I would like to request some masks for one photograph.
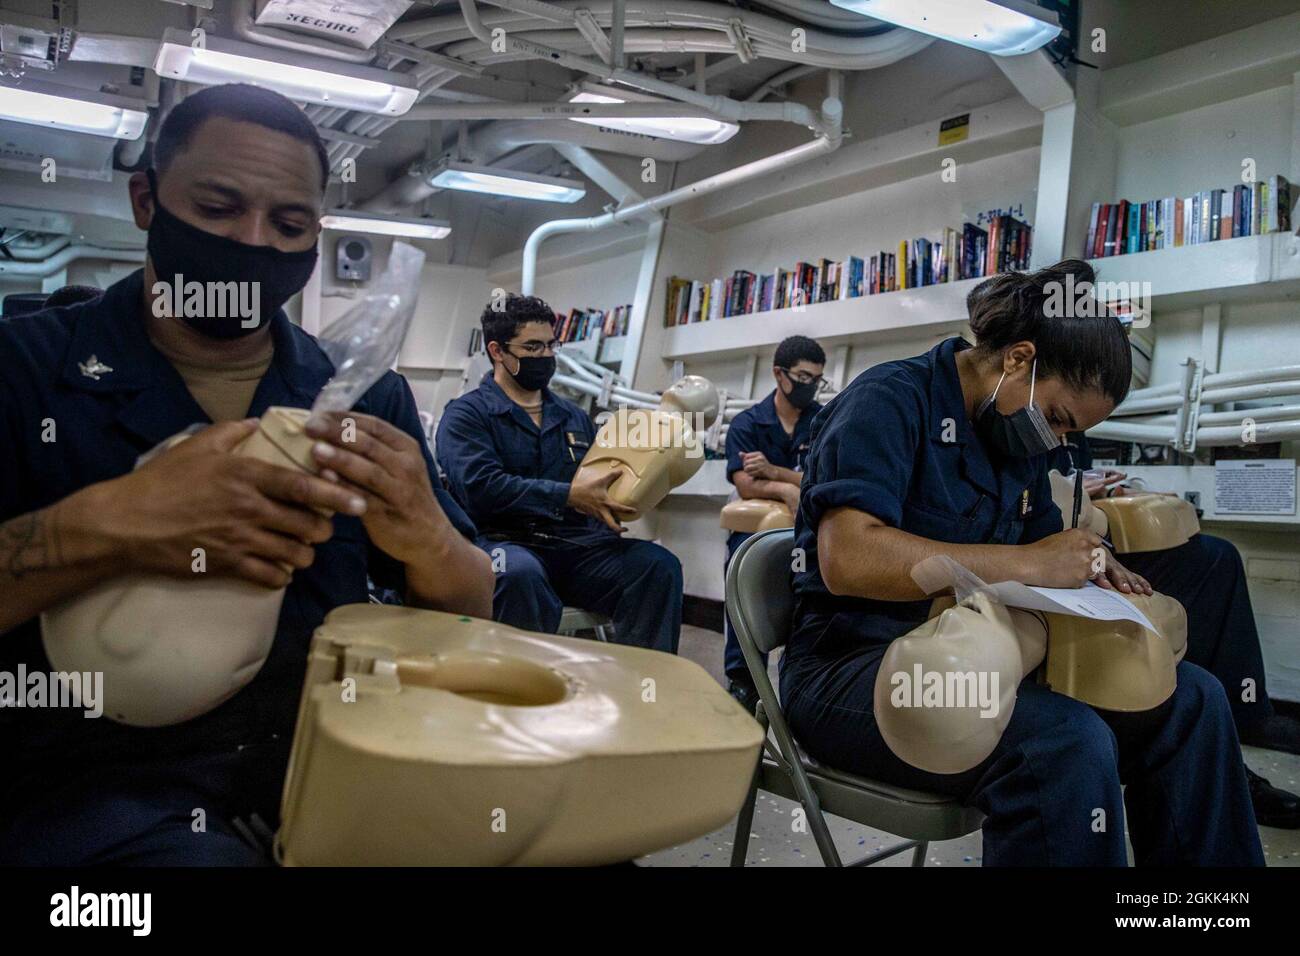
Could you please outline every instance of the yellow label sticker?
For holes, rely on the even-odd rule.
[[[938,141],[939,146],[949,145],[966,140],[969,134],[970,120],[970,113],[943,120],[940,125]]]

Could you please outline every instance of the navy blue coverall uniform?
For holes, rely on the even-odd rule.
[[[598,520],[566,506],[570,484],[597,431],[584,410],[544,389],[541,427],[497,385],[489,371],[476,389],[448,403],[436,431],[436,454],[450,490],[481,530],[480,545],[492,556],[496,577],[493,614],[498,621],[527,630],[555,633],[565,604],[608,615],[613,620],[616,642],[676,653],[682,614],[682,574],[680,562],[671,552],[652,542],[620,537]]]
[[[332,608],[368,600],[368,583],[404,592],[404,567],[372,545],[359,518],[338,515],[331,540],[316,546],[313,565],[295,572],[286,592],[270,656],[252,682],[215,710],[179,725],[145,729],[86,717],[81,710],[0,707],[0,736],[6,748],[7,770],[0,778],[0,864],[73,865],[105,863],[223,865],[269,863],[269,858],[241,839],[231,821],[256,814],[274,828],[312,633]],[[151,345],[142,319],[143,273],[138,271],[115,284],[94,301],[0,321],[0,447],[6,451],[0,474],[0,522],[47,507],[80,489],[131,472],[138,456],[195,422],[210,422],[171,363]],[[277,311],[271,322],[275,354],[254,395],[248,415],[259,415],[272,405],[308,408],[334,369],[314,340]],[[416,438],[436,479],[411,392],[403,378],[390,371],[362,397],[355,410],[385,419]],[[35,618],[0,637],[0,669],[51,672]],[[434,481],[437,499],[453,525],[471,540],[477,534],[470,520]],[[203,810],[205,828],[195,833],[196,810]],[[46,422],[54,422],[56,441],[47,441]]]
[[[823,405],[813,401],[802,411],[792,434],[787,434],[777,414],[774,391],[765,398],[736,416],[730,424],[726,437],[727,481],[734,483],[734,473],[743,470],[743,454],[760,451],[770,464],[800,472],[809,446],[809,436],[813,419]],[[724,654],[724,670],[729,678],[748,681],[746,664],[733,630],[724,610],[725,649]],[[727,539],[728,556],[724,566],[724,581],[727,567],[742,543],[752,535],[744,532],[731,532]]]
[[[954,355],[970,345],[954,337],[917,358],[885,363],[863,373],[815,419],[794,542],[805,554],[806,570],[795,573],[796,609],[793,633],[780,666],[782,699],[793,731],[813,756],[829,765],[901,786],[953,795],[982,810],[985,865],[1125,865],[1123,810],[1127,805],[1130,840],[1139,865],[1263,865],[1263,857],[1230,708],[1218,680],[1189,661],[1178,664],[1177,688],[1164,709],[1139,735],[1117,734],[1100,711],[1036,684],[1031,674],[1021,685],[1009,725],[991,756],[971,771],[946,776],[918,770],[895,756],[881,737],[873,711],[873,687],[887,644],[924,621],[930,601],[896,602],[831,595],[820,577],[816,530],[826,512],[842,507],[856,508],[908,533],[946,543],[1029,544],[1062,529],[1062,518],[1051,497],[1045,459],[990,459],[967,418]]]
[[[1274,714],[1267,692],[1264,662],[1241,554],[1230,541],[1200,532],[1178,547],[1157,551],[1126,553],[1119,558],[1126,567],[1146,578],[1153,588],[1179,601],[1187,612],[1188,632],[1185,659],[1204,668],[1221,681],[1231,705],[1238,732],[1242,735]],[[1085,435],[1072,432],[1068,437],[1073,448],[1063,447],[1053,454],[1050,466],[1067,475],[1073,468],[1092,468],[1092,457]]]

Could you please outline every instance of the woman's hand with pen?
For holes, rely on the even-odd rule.
[[[1153,591],[1145,579],[1123,567],[1114,556],[1108,543],[1094,532],[1083,529],[1068,529],[1023,547],[1026,559],[1020,580],[1027,584],[1049,587],[1079,588],[1091,580],[1101,587],[1126,593],[1149,594]]]

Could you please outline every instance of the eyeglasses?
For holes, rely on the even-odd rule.
[[[815,384],[818,388],[826,384],[826,378],[822,375],[811,376],[810,373],[802,372],[792,373],[788,368],[777,366],[791,381],[803,385]]]
[[[526,355],[532,357],[542,356],[548,353],[554,354],[559,344],[556,338],[544,343],[533,340],[522,343],[506,343],[506,349],[517,348]]]

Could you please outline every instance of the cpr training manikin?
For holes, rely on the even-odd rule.
[[[609,486],[609,495],[614,501],[634,509],[628,520],[635,520],[659,504],[671,489],[684,483],[697,473],[704,462],[704,448],[701,437],[690,423],[693,418],[702,429],[711,426],[720,413],[719,395],[712,383],[699,375],[686,375],[664,392],[657,409],[622,407],[603,423],[580,466],[580,470],[619,474]]]
[[[1176,688],[1176,666],[1186,651],[1187,623],[1183,606],[1165,594],[1125,595],[1155,627],[1154,631],[1132,621],[1110,621],[1003,606],[970,572],[946,559],[923,562],[912,573],[926,594],[952,589],[957,597],[936,599],[926,622],[889,644],[874,687],[874,709],[882,736],[896,756],[921,770],[949,774],[971,770],[991,755],[1012,717],[1018,684],[1037,671],[1038,680],[1055,691],[1107,712],[1137,716],[1157,709],[1168,700]],[[1115,509],[1094,507],[1086,495],[1077,495],[1076,480],[1051,472],[1053,498],[1064,516],[1072,516],[1078,501],[1078,526],[1103,535],[1121,528],[1116,551],[1155,550],[1184,543],[1196,531],[1194,515],[1166,496],[1142,495]],[[940,675],[939,679],[900,697],[901,688],[917,683],[913,676]],[[1144,498],[1164,501],[1143,504]],[[918,707],[914,695],[924,696]]]

